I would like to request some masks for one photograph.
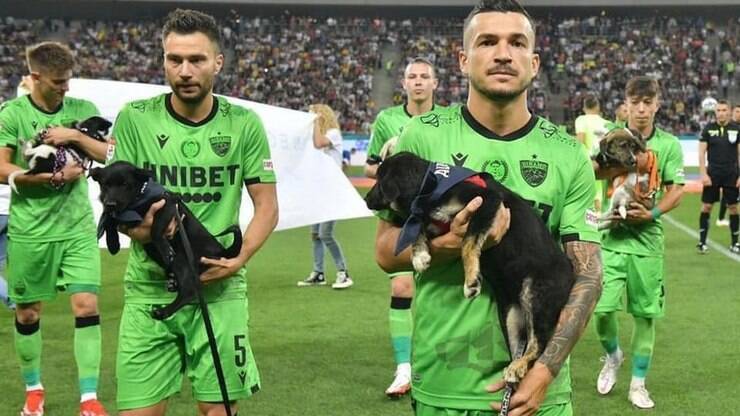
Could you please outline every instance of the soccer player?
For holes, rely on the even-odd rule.
[[[739,226],[737,206],[738,192],[740,185],[739,168],[738,164],[740,147],[738,143],[738,132],[740,132],[740,125],[731,121],[730,106],[726,100],[719,100],[715,108],[716,121],[707,123],[701,134],[699,144],[699,169],[703,185],[702,198],[702,205],[699,222],[700,238],[697,248],[699,253],[704,254],[708,251],[706,243],[710,222],[709,220],[713,204],[719,200],[721,189],[723,201],[730,213],[729,218],[731,238],[730,251],[740,254],[740,244],[738,244],[738,230]]]
[[[511,400],[511,415],[556,415],[572,415],[570,376],[568,356],[584,329],[601,290],[601,263],[593,203],[594,197],[594,174],[590,160],[575,139],[566,135],[554,124],[529,112],[527,108],[527,90],[539,69],[540,61],[535,49],[535,29],[531,17],[516,0],[483,0],[473,9],[464,23],[463,50],[459,57],[461,70],[469,78],[469,96],[466,104],[433,111],[423,117],[414,118],[401,135],[396,151],[409,151],[430,160],[464,166],[474,170],[487,172],[529,201],[540,214],[555,238],[563,242],[565,251],[573,263],[576,281],[552,338],[542,355],[522,380]],[[461,241],[471,214],[480,206],[481,198],[475,198],[454,218],[449,232],[431,240],[432,264],[426,271],[415,276],[412,394],[417,415],[494,415],[499,409],[503,387],[502,372],[511,360],[490,288],[484,281],[481,296],[466,300],[463,295],[463,267],[460,259]],[[410,269],[410,248],[394,257],[394,251],[401,229],[388,213],[381,213],[376,242],[376,255],[379,265],[388,272]],[[508,210],[504,209],[487,242],[489,246],[499,241],[508,227]]]
[[[597,152],[600,140],[606,132],[606,126],[608,121],[601,117],[600,110],[600,105],[596,96],[589,94],[584,100],[583,106],[584,114],[576,118],[575,125],[576,137],[583,145],[586,153],[589,157]],[[603,181],[596,181],[596,194],[594,206],[597,212],[601,211],[604,189]]]
[[[725,219],[727,207],[724,196],[720,202],[720,208],[718,216],[716,223],[717,226],[730,226],[729,220]],[[733,109],[732,116],[732,121],[736,124],[740,125],[740,104],[736,104]],[[740,199],[738,199],[737,203],[740,203]]]
[[[434,92],[438,85],[435,68],[427,59],[415,58],[405,68],[403,84],[407,99],[405,104],[385,109],[379,113],[373,125],[365,171],[368,177],[374,178],[381,159],[381,151],[386,142],[397,137],[414,116],[422,115],[440,106],[434,105]],[[385,392],[390,398],[405,395],[411,388],[411,338],[413,322],[411,307],[414,292],[412,272],[407,270],[389,274],[391,285],[391,299],[389,313],[390,330],[396,368],[394,379]]]
[[[164,70],[172,92],[127,104],[118,116],[113,133],[116,143],[113,159],[127,161],[152,172],[158,181],[170,191],[178,193],[186,205],[213,235],[238,222],[242,189],[245,185],[254,205],[254,215],[245,232],[241,251],[236,258],[200,259],[209,269],[201,275],[223,367],[233,414],[237,411],[237,400],[246,398],[260,389],[260,379],[249,342],[246,273],[245,265],[267,239],[277,223],[278,214],[274,174],[266,134],[262,123],[254,111],[234,105],[212,93],[215,78],[225,62],[220,47],[220,31],[214,18],[196,11],[179,9],[169,14],[163,28]],[[151,317],[152,306],[170,303],[176,294],[167,291],[164,271],[146,256],[142,244],[149,241],[153,214],[165,204],[161,201],[154,204],[138,227],[122,230],[132,238],[132,250],[125,274],[125,300],[120,327],[117,357],[118,406],[122,416],[160,416],[165,414],[168,398],[179,391],[184,373],[190,379],[199,414],[212,416],[225,415],[200,308],[195,304],[186,306],[166,321],[156,321]],[[173,223],[167,233],[175,233]]]
[[[621,310],[623,293],[626,288],[627,300],[627,311],[633,316],[634,326],[631,349],[632,357],[632,377],[627,398],[638,408],[647,409],[655,406],[645,386],[645,380],[652,357],[655,337],[655,320],[663,316],[665,297],[663,271],[664,237],[660,216],[678,206],[683,193],[684,176],[682,151],[678,139],[654,125],[655,115],[660,107],[659,85],[657,81],[649,77],[639,76],[629,80],[626,86],[626,100],[628,112],[628,127],[637,131],[647,140],[647,146],[655,155],[661,188],[658,192],[655,206],[651,211],[639,203],[633,203],[627,212],[627,218],[616,227],[605,232],[602,239],[602,253],[604,264],[604,288],[595,312],[596,329],[600,341],[606,352],[605,363],[598,377],[596,390],[604,396],[611,391],[616,383],[618,370],[624,360],[624,352],[619,348],[617,311]],[[598,177],[610,179],[617,173],[613,168],[604,169],[594,162]],[[645,164],[646,153],[640,153],[638,163]]]
[[[615,115],[615,124],[620,127],[622,127],[626,126],[628,118],[627,105],[624,103],[620,103],[618,107],[617,108]]]
[[[81,398],[80,415],[105,415],[106,411],[96,397],[101,357],[101,334],[97,298],[101,282],[100,258],[95,225],[82,166],[69,166],[54,174],[19,175],[14,179],[19,191],[11,195],[7,273],[11,300],[16,303],[15,346],[26,388],[26,401],[20,415],[36,416],[44,414],[44,390],[41,380],[42,335],[40,321],[43,302],[53,300],[59,290],[69,293],[72,312],[75,318],[74,354],[77,365]],[[88,101],[66,97],[75,62],[69,47],[55,42],[44,42],[27,48],[26,57],[33,86],[31,93],[6,102],[0,110],[0,180],[6,183],[10,173],[29,168],[19,149],[22,141],[31,139],[41,132],[47,143],[56,145],[74,143],[96,160],[104,160],[108,145],[92,139],[73,129],[61,126],[67,122],[83,120],[99,114],[95,105]]]

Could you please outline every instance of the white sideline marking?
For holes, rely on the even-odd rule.
[[[669,215],[665,215],[660,217],[672,225],[688,234],[693,237],[697,240],[699,239],[699,233],[680,222],[674,219]],[[707,245],[718,252],[735,261],[740,263],[740,255],[735,254],[731,252],[726,248],[720,244],[710,239],[707,240]]]

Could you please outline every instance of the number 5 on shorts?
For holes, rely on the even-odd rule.
[[[243,345],[244,340],[246,339],[246,335],[235,335],[234,338],[235,360],[236,367],[242,367],[246,365],[247,359],[247,349],[245,345]]]

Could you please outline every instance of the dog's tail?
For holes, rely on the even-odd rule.
[[[221,257],[230,258],[236,257],[240,253],[243,241],[242,240],[242,235],[239,226],[235,224],[229,227],[214,237],[221,237],[229,234],[233,234],[233,240],[232,245],[225,249]]]
[[[8,177],[8,183],[10,187],[14,192],[18,193],[18,191],[15,182],[15,178],[28,172],[28,170],[19,170],[11,173]]]

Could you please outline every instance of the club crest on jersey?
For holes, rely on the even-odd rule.
[[[223,157],[227,154],[230,148],[231,142],[231,136],[226,136],[218,135],[210,138],[209,137],[209,141],[211,148],[216,155]]]
[[[728,130],[728,139],[731,144],[733,144],[737,141],[738,131],[736,130]]]
[[[507,178],[508,174],[508,167],[505,161],[499,160],[490,160],[483,163],[482,171],[490,173],[494,178],[497,182],[503,182]]]
[[[188,140],[183,143],[181,147],[181,151],[184,156],[189,159],[195,158],[199,154],[200,150],[200,145],[196,141],[192,140]]]
[[[520,160],[520,168],[521,174],[526,183],[533,187],[537,187],[543,183],[547,176],[548,172],[548,163],[536,160]]]

